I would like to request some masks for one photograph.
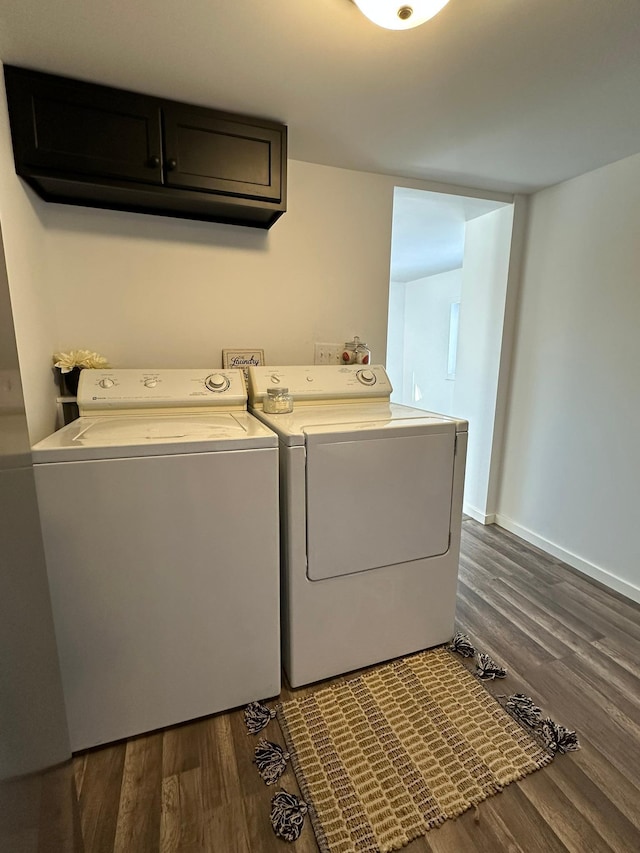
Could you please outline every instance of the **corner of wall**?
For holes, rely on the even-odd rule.
[[[518,193],[514,198],[512,232],[505,301],[503,330],[500,357],[493,436],[486,510],[494,519],[498,510],[503,467],[502,463],[509,403],[515,340],[517,335],[519,299],[526,242],[528,215],[528,196]]]
[[[7,107],[4,85],[0,81],[0,211],[7,273],[29,433],[32,444],[52,432],[55,426],[55,386],[50,368],[55,336],[51,326],[53,313],[50,308],[44,272],[44,228],[41,219],[44,203],[27,189],[15,172]]]

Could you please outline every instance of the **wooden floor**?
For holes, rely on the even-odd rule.
[[[470,634],[478,646],[508,668],[510,692],[519,689],[533,697],[554,720],[578,731],[582,750],[556,759],[551,765],[482,803],[477,824],[471,810],[404,848],[409,853],[502,853],[556,853],[640,852],[640,606],[604,588],[501,529],[465,519],[457,607],[458,626]],[[274,837],[268,819],[271,789],[263,785],[251,761],[254,741],[246,735],[241,711],[234,711],[76,756],[75,767],[86,853],[202,853],[311,853],[318,850],[309,820],[296,844],[288,845]],[[283,788],[298,793],[291,769],[282,779]],[[268,738],[282,742],[276,722],[270,724]]]

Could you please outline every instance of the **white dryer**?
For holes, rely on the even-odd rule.
[[[224,710],[280,693],[280,672],[278,498],[278,449],[276,436],[246,411],[246,391],[241,370],[83,370],[77,396],[81,417],[32,448],[50,588],[72,749],[79,750]]]
[[[280,447],[281,547],[283,582],[283,664],[291,685],[295,687],[443,643],[453,635],[462,513],[462,501],[468,422],[390,403],[391,386],[383,366],[344,366],[249,367],[249,399],[252,412],[278,434]],[[294,411],[287,414],[265,414],[261,403],[269,387],[287,387],[294,400]]]

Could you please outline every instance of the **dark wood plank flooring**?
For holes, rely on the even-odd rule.
[[[557,853],[637,853],[640,849],[640,607],[496,526],[484,527],[469,519],[464,520],[457,612],[458,626],[509,670],[509,691],[521,690],[532,696],[556,721],[578,730],[582,750],[556,759],[552,765],[511,786],[481,805],[479,823],[470,811],[405,847],[406,853]],[[74,762],[86,853],[283,853],[318,853],[309,822],[298,842],[288,846],[274,837],[267,817],[272,790],[263,785],[251,761],[253,741],[246,736],[241,709],[77,755]],[[282,779],[283,788],[299,793],[290,769]],[[282,742],[276,723],[270,724],[269,738]],[[281,699],[289,698],[291,691],[284,688]]]

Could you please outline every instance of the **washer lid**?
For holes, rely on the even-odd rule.
[[[277,436],[255,418],[243,412],[228,413],[136,415],[79,418],[32,447],[34,463],[106,459],[252,449],[277,446]]]

